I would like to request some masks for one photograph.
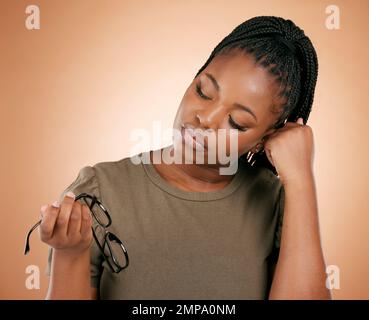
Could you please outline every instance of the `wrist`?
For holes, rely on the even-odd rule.
[[[298,171],[293,174],[285,175],[287,176],[280,177],[282,184],[286,187],[291,185],[296,186],[300,185],[304,185],[308,182],[314,181],[314,177],[313,170],[310,168],[307,169]]]
[[[53,252],[53,259],[61,260],[67,263],[74,263],[88,259],[89,259],[90,255],[90,250],[88,249],[81,251],[74,251],[67,249],[55,249],[54,247]]]

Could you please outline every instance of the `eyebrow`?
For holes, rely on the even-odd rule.
[[[244,106],[244,105],[238,103],[234,103],[233,105],[242,109],[249,113],[253,116],[256,121],[257,123],[258,121],[258,120],[255,114],[248,106]],[[215,88],[218,92],[220,91],[220,87],[217,81],[212,74],[208,73],[205,73],[206,76],[210,79],[213,84]]]

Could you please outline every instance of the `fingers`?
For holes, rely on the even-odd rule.
[[[276,130],[269,136],[267,137],[272,137],[279,134],[280,133],[290,130],[290,128],[299,127],[303,125],[304,126],[306,126],[303,121],[304,121],[302,117],[299,118],[295,121],[297,122],[291,122],[287,121],[284,125],[284,126]]]
[[[90,210],[87,205],[83,204],[82,207],[82,215],[80,233],[81,233],[81,237],[84,238],[88,237],[91,231],[92,222],[92,218],[90,212]]]
[[[51,205],[42,206],[40,214],[42,218],[39,231],[41,240],[56,249],[71,249],[67,252],[81,252],[89,249],[92,239],[92,219],[89,207],[85,204],[75,201],[75,197],[72,192],[68,192],[60,205],[58,201],[56,201]]]
[[[81,204],[77,201],[75,201],[72,208],[72,212],[71,212],[69,221],[67,235],[73,237],[77,235],[79,235],[81,226]]]
[[[42,241],[47,241],[52,238],[54,229],[58,215],[59,211],[59,208],[54,206],[46,205],[41,207],[41,211],[42,221],[40,227],[40,236]]]
[[[64,198],[61,204],[58,218],[56,222],[56,229],[57,227],[56,233],[60,234],[62,236],[66,236],[67,234],[70,215],[72,211],[73,206],[75,202],[75,196],[73,192],[68,192],[64,197]]]

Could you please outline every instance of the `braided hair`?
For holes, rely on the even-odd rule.
[[[279,86],[278,97],[284,99],[280,110],[270,110],[274,112],[282,113],[276,122],[271,128],[277,129],[282,127],[286,121],[294,122],[301,116],[305,125],[310,113],[313,101],[318,72],[318,62],[316,52],[310,40],[299,27],[289,20],[274,16],[258,16],[245,21],[240,24],[215,47],[206,62],[198,71],[195,78],[204,70],[214,57],[221,55],[225,55],[232,50],[236,49],[253,56],[257,64],[261,65],[269,71],[275,78]],[[255,154],[254,161],[258,166],[262,166],[268,168],[275,174],[277,174],[276,170],[269,161],[264,151]],[[247,162],[242,155],[240,159]]]

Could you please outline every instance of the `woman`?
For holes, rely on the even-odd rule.
[[[135,164],[128,158],[112,162],[104,162],[82,168],[77,178],[53,205],[42,206],[40,233],[42,240],[50,246],[49,257],[50,284],[47,299],[287,299],[330,299],[330,294],[325,285],[325,265],[320,240],[313,168],[313,131],[306,123],[312,106],[318,69],[316,53],[310,39],[292,21],[272,16],[260,16],[248,20],[238,26],[217,45],[186,91],[179,107],[173,127],[177,130],[187,129],[181,141],[184,147],[183,159],[189,158],[188,129],[209,130],[213,132],[237,130],[237,153],[240,157],[236,173],[230,175],[220,174],[221,164],[218,157],[215,162],[196,163],[197,154],[191,163],[153,163],[154,150],[138,154],[150,159],[150,163]],[[113,273],[93,240],[91,227],[96,221],[92,219],[87,205],[74,200],[75,195],[84,192],[95,195],[107,208],[112,218],[110,230],[124,242],[129,254],[129,266],[118,273]],[[209,153],[221,144],[218,139],[214,144],[205,139],[202,144],[196,135],[194,149]],[[160,158],[164,153],[173,155],[176,148],[174,144],[155,151]],[[229,152],[231,137],[229,133],[226,137],[226,145]]]

